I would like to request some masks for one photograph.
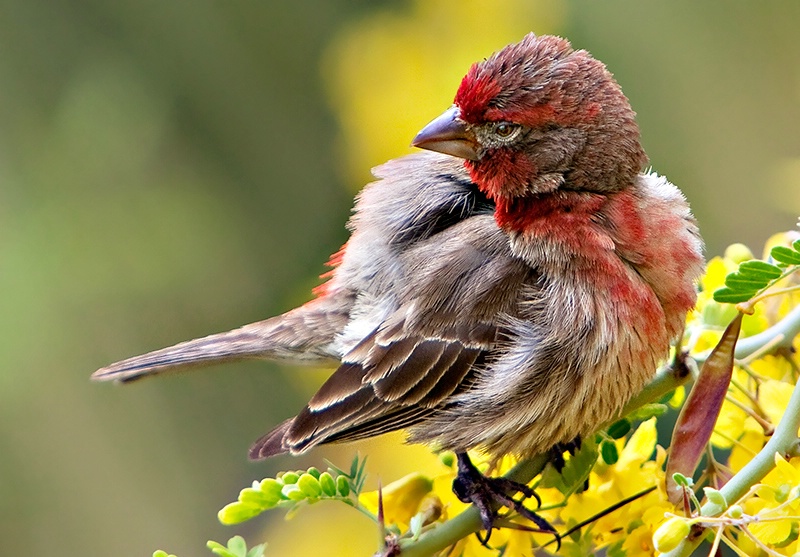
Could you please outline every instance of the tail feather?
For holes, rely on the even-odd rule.
[[[309,311],[306,305],[284,315],[244,326],[234,330],[180,343],[173,346],[123,360],[97,370],[91,377],[95,380],[115,380],[121,382],[130,382],[146,376],[175,371],[182,371],[214,364],[251,359],[267,359],[288,360],[301,363],[326,363],[339,361],[337,355],[332,353],[330,346],[346,319],[345,315],[327,312]]]
[[[129,382],[150,375],[171,371],[181,371],[222,362],[227,362],[262,357],[268,351],[264,338],[240,329],[180,343],[173,346],[123,360],[98,370],[91,377],[95,380],[116,380],[122,382]]]
[[[260,438],[251,446],[248,457],[252,460],[262,460],[274,456],[290,452],[290,449],[285,445],[283,441],[295,418],[291,418],[286,420],[277,426],[271,431]]]

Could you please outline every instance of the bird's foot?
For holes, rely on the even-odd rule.
[[[457,453],[458,469],[458,474],[453,483],[453,491],[462,502],[474,504],[479,511],[483,527],[486,532],[485,539],[476,533],[479,540],[485,547],[488,543],[494,523],[498,516],[498,510],[502,505],[534,523],[539,531],[554,534],[560,543],[560,539],[555,529],[551,524],[531,510],[524,506],[524,501],[528,498],[534,498],[541,507],[541,500],[532,488],[522,483],[500,477],[488,477],[484,475],[474,466],[466,453]],[[517,493],[521,494],[521,498],[517,499],[513,497]]]

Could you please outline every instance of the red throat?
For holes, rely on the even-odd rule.
[[[535,166],[523,153],[506,150],[496,150],[489,156],[480,161],[464,161],[473,182],[478,185],[479,189],[494,201],[521,196],[528,190],[530,178],[537,175],[538,170]]]
[[[550,236],[567,240],[573,237],[579,243],[580,236],[591,222],[591,217],[599,212],[606,201],[604,195],[561,191],[558,192],[514,198],[496,198],[495,219],[499,227],[505,230],[542,236]]]

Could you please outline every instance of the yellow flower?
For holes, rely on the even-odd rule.
[[[623,548],[630,549],[629,555],[648,555],[643,550],[652,551],[652,534],[664,519],[664,513],[675,509],[667,502],[663,487],[664,477],[663,466],[665,454],[662,448],[656,448],[656,419],[652,418],[641,424],[625,444],[623,439],[618,442],[622,448],[617,462],[612,465],[597,464],[589,477],[589,489],[571,497],[560,514],[565,523],[581,522],[605,510],[610,506],[649,487],[658,486],[656,490],[647,494],[600,518],[591,526],[595,544],[599,548],[623,540]],[[650,523],[641,524],[643,516],[649,510],[653,517]],[[655,449],[657,458],[650,460]],[[637,533],[632,536],[628,532]]]
[[[681,385],[676,388],[672,396],[668,402],[669,406],[675,409],[680,408],[685,400],[686,396],[686,391],[685,386]]]
[[[407,531],[411,518],[420,510],[420,504],[433,487],[433,479],[418,473],[412,473],[382,488],[384,517],[387,524],[395,524],[403,531]],[[358,501],[366,508],[377,515],[378,511],[378,491],[361,493]]]
[[[648,525],[644,524],[635,528],[629,533],[625,537],[622,548],[627,556],[632,556],[641,557],[655,555],[655,545],[653,541],[653,530]]]
[[[729,466],[733,472],[737,472],[743,468],[746,464],[754,458],[763,447],[766,442],[763,430],[752,418],[748,418],[745,422],[743,435],[732,448],[728,463]]]
[[[781,381],[769,380],[763,383],[759,388],[759,403],[762,409],[771,423],[775,426],[779,423],[787,406],[795,386]]]
[[[791,364],[787,358],[770,355],[766,355],[751,363],[750,366],[752,370],[762,376],[778,380],[789,380],[792,376],[793,369]]]
[[[686,538],[690,532],[690,525],[686,519],[677,516],[670,518],[661,525],[652,536],[653,544],[658,551],[662,552],[666,552],[670,551],[678,546],[682,540]]]
[[[800,490],[800,457],[796,457],[787,462],[780,454],[775,454],[775,467],[764,479],[757,489],[757,497],[748,498],[745,502],[744,509],[749,515],[754,515],[760,519],[752,523],[749,527],[750,532],[765,544],[779,545],[789,540],[792,535],[796,535],[795,521],[789,518],[780,520],[773,520],[784,515],[796,515],[800,504],[798,497]]]
[[[714,446],[725,449],[729,448],[741,437],[744,432],[744,425],[745,421],[748,416],[743,410],[726,400],[724,401],[711,438],[711,442]]]

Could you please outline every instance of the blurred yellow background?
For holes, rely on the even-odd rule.
[[[306,300],[328,254],[342,245],[353,194],[369,179],[368,168],[407,151],[414,133],[447,106],[469,64],[529,32],[561,34],[607,63],[635,107],[652,166],[682,188],[692,204],[712,255],[738,240],[758,250],[770,233],[793,227],[800,209],[800,3],[583,1],[398,1],[299,0],[284,3],[187,1],[3,0],[0,5],[0,291],[2,295],[0,370],[0,536],[3,555],[149,555],[158,547],[183,557],[208,554],[204,541],[242,533],[253,543],[269,540],[267,555],[369,555],[378,538],[367,520],[343,507],[319,505],[286,524],[278,511],[236,529],[219,526],[215,513],[251,481],[287,468],[323,467],[323,457],[344,467],[356,450],[370,454],[371,489],[414,469],[436,465],[424,448],[399,446],[398,436],[366,443],[319,449],[303,457],[249,464],[245,456],[251,441],[300,408],[328,372],[252,363],[121,387],[89,383],[88,374],[111,361],[267,317]]]

